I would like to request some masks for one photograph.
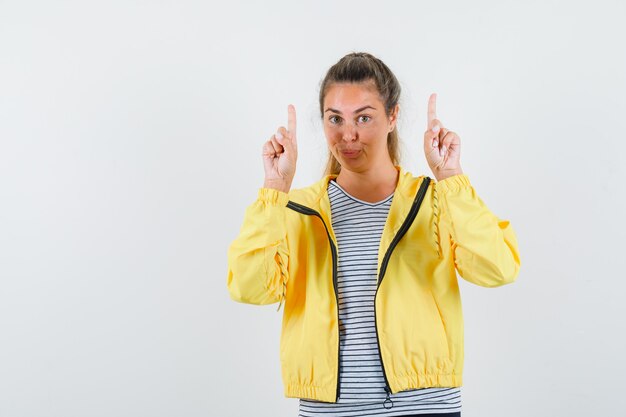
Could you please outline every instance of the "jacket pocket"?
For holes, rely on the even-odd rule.
[[[447,358],[451,360],[451,354],[448,341],[446,327],[440,310],[437,302],[431,290],[429,290],[433,303],[437,311],[437,315],[439,324],[440,331],[438,333],[442,340],[443,345],[445,346],[445,350],[447,353]]]

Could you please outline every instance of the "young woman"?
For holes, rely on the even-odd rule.
[[[288,128],[281,126],[263,146],[265,181],[255,201],[247,208],[240,233],[228,248],[228,290],[233,301],[256,304],[284,303],[280,352],[285,396],[300,398],[300,416],[460,416],[463,361],[463,317],[456,271],[465,280],[487,288],[514,282],[519,272],[520,260],[515,232],[509,222],[494,215],[479,198],[460,166],[460,137],[445,127],[436,114],[436,94],[429,96],[428,121],[423,144],[425,156],[436,182],[423,175],[416,177],[399,165],[397,122],[401,86],[384,62],[367,53],[350,53],[331,67],[320,86],[319,105],[329,152],[324,178],[305,188],[291,189],[297,158],[296,121],[295,107],[288,106]]]

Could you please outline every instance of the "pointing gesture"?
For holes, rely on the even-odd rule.
[[[296,114],[294,105],[288,105],[288,128],[280,126],[277,131],[263,146],[263,158],[265,173],[265,178],[264,187],[277,189],[284,192],[288,192],[295,174],[297,157],[296,122]]]
[[[460,149],[461,147],[460,138],[456,133],[445,128],[436,115],[436,92],[430,95],[428,106],[427,129],[424,134],[424,148],[425,154],[428,164],[437,180],[440,181],[450,176],[463,173],[460,165]]]

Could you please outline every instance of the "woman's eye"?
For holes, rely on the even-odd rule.
[[[334,115],[329,117],[329,121],[334,124],[337,123],[335,120],[340,118],[338,116],[334,116]]]
[[[368,120],[364,120],[362,121],[366,122],[370,120],[370,116],[360,116],[360,118],[365,118]]]

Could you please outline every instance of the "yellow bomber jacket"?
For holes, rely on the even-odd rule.
[[[378,262],[378,286],[375,296],[375,325],[387,392],[395,393],[416,388],[461,386],[464,355],[464,331],[461,301],[456,272],[466,281],[485,287],[495,287],[514,282],[521,266],[516,235],[509,221],[500,219],[489,210],[478,196],[464,173],[437,182],[425,176],[415,177],[398,165],[399,178],[380,242]],[[259,188],[257,199],[246,209],[242,226],[238,235],[228,248],[228,269],[227,286],[231,299],[239,302],[261,305],[279,303],[278,311],[284,302],[280,348],[280,357],[285,396],[336,403],[338,397],[339,351],[339,329],[337,283],[337,242],[332,228],[330,205],[327,189],[329,180],[338,175],[330,174],[308,187],[283,192],[269,188]]]

